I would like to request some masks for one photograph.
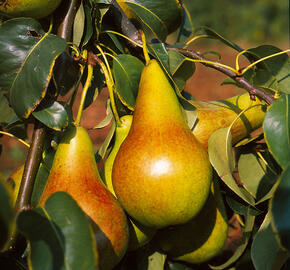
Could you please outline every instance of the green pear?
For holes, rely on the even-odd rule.
[[[120,118],[121,124],[116,127],[115,135],[115,139],[113,147],[104,164],[104,177],[106,185],[111,192],[115,195],[112,183],[112,169],[115,158],[122,143],[128,135],[132,123],[133,115],[125,115]],[[131,251],[136,249],[144,245],[150,241],[153,237],[157,229],[150,227],[146,227],[130,217],[128,217],[129,233],[130,237],[129,238],[128,250]]]
[[[232,123],[243,110],[248,108],[250,108],[240,115],[231,128],[232,142],[234,144],[246,137],[254,130],[262,126],[266,111],[266,104],[257,98],[254,100],[251,99],[249,94],[247,93],[223,100],[211,101],[190,101],[197,109],[198,112],[196,124],[193,129],[193,133],[203,146],[207,149],[208,147],[208,140],[211,134],[218,129],[222,128],[229,127]]]
[[[202,263],[208,261],[219,253],[223,247],[227,238],[228,226],[227,218],[225,208],[217,181],[213,181],[210,194],[206,203],[198,215],[185,224],[164,228],[157,232],[157,238],[161,247],[172,259],[186,262],[196,264]]]
[[[61,0],[21,0],[23,1],[15,0],[6,0],[0,2],[0,14],[11,18],[16,17],[30,17],[38,19],[41,18],[45,17],[51,14],[58,7],[61,2]]]
[[[143,225],[159,228],[171,225],[186,223],[198,213],[204,204],[209,194],[212,175],[212,171],[207,152],[191,132],[185,120],[175,92],[162,69],[156,60],[151,60],[142,71],[133,119],[131,128],[128,135],[121,146],[114,161],[112,175],[113,187],[118,199],[128,214]]]
[[[71,195],[81,208],[90,218],[94,222],[93,227],[95,232],[99,257],[100,270],[105,270],[112,269],[121,259],[124,255],[127,249],[129,234],[126,214],[124,212],[117,200],[105,186],[100,178],[95,159],[93,145],[91,140],[86,130],[80,126],[71,126],[65,132],[55,154],[51,170],[39,204],[43,206],[47,198],[55,192],[60,191],[66,192]]]

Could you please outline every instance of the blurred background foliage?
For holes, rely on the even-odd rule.
[[[182,0],[191,16],[193,27],[208,26],[223,36],[238,43],[240,40],[249,43],[258,43],[269,42],[277,44],[289,41],[289,0],[218,0],[210,1]]]

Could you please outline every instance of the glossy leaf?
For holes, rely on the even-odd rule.
[[[69,270],[90,269],[95,270],[97,257],[96,248],[92,231],[87,217],[74,200],[66,192],[56,192],[47,199],[45,206],[45,210],[41,208],[37,208],[34,210],[23,211],[19,216],[17,222],[19,228],[27,238],[31,247],[31,251],[29,257],[33,270],[54,270],[65,269]]]
[[[153,58],[157,58],[163,67],[167,72],[169,75],[170,73],[169,64],[169,60],[168,51],[167,51],[164,43],[154,43],[149,46],[149,52],[155,57]]]
[[[265,196],[271,189],[275,183],[279,175],[271,168],[260,158],[256,154],[252,153],[245,153],[240,156],[238,163],[238,169],[240,177],[247,191],[255,198],[259,200]]]
[[[279,90],[284,93],[289,94],[290,94],[290,61],[289,56],[285,53],[265,60],[258,66],[265,68],[271,75],[275,77],[279,85]],[[262,45],[260,46],[255,48],[249,49],[249,50],[251,54],[256,60],[275,53],[281,52],[282,50],[274,46],[270,45]]]
[[[271,227],[269,214],[267,214],[261,226],[255,236],[251,248],[251,254],[252,260],[256,270],[264,270],[281,269],[281,268],[289,256],[289,254],[281,249],[281,248],[278,244],[276,238],[275,240],[275,235]]]
[[[253,227],[254,227],[255,217],[248,214],[246,217],[245,226],[243,233],[243,237],[242,238],[241,243],[235,251],[233,255],[224,263],[218,266],[214,266],[210,265],[210,268],[216,270],[220,270],[224,269],[228,267],[239,259],[244,252],[247,246],[252,233]]]
[[[1,179],[0,182],[0,206],[1,204],[0,211],[0,252],[9,238],[12,229],[12,225],[14,217],[14,212],[12,208],[11,195],[11,193],[8,188],[9,188]]]
[[[62,239],[57,233],[55,225],[52,221],[47,218],[43,209],[38,208],[34,210],[28,210],[20,212],[17,218],[17,225],[19,230],[26,238],[29,242],[30,246],[30,251],[28,255],[28,261],[31,266],[31,270],[64,270],[69,268],[65,266],[64,249]]]
[[[68,115],[66,110],[64,106],[60,103],[56,101],[50,101],[45,104],[41,103],[37,109],[33,112],[33,116],[48,127],[54,129],[52,130],[60,131],[64,129],[68,124]]]
[[[279,179],[279,184],[270,202],[271,215],[272,219],[271,222],[273,226],[274,230],[279,236],[279,241],[283,247],[287,249],[290,253],[290,217],[289,219],[290,213],[289,211],[290,207],[290,198],[289,194],[290,186],[290,166],[288,166],[282,173]]]
[[[116,90],[120,99],[124,105],[133,110],[135,106],[135,103],[138,92],[139,84],[141,73],[144,67],[144,65],[139,59],[135,57],[130,55],[120,54],[114,59],[113,64],[113,73],[115,81]]]
[[[193,74],[195,70],[195,65],[193,62],[187,61],[185,56],[175,51],[170,51],[168,52],[169,60],[169,65],[170,71],[173,77],[174,82],[175,82],[181,92],[184,89],[186,82]]]
[[[208,150],[210,161],[212,165],[220,177],[229,188],[245,201],[251,205],[254,205],[255,202],[252,196],[242,187],[237,184],[232,174],[234,167],[234,162],[233,158],[232,151],[231,135],[228,128],[224,128],[214,131],[209,139],[208,144]]]
[[[12,107],[19,117],[27,118],[45,96],[50,79],[52,75],[53,66],[58,55],[62,53],[66,45],[64,40],[54,35],[45,33],[40,25],[36,20],[29,18],[16,18],[4,22],[0,28],[0,59],[2,59],[0,70],[0,90],[4,90],[9,91],[9,100]]]
[[[84,3],[84,9],[86,22],[85,20],[85,27],[84,31],[82,44],[83,46],[87,45],[87,44],[91,38],[93,34],[93,24],[91,12],[92,8],[86,3]]]
[[[192,19],[192,12],[188,9],[187,4],[190,2],[183,2],[182,6],[183,12],[183,19],[178,33],[177,42],[180,43],[185,42],[190,36],[194,30],[194,27]]]
[[[279,99],[275,100],[268,110],[266,114],[263,127],[266,141],[270,151],[273,155],[276,160],[282,168],[286,168],[290,161],[290,108],[289,95],[282,95]]]
[[[156,38],[158,38],[162,41],[164,41],[168,33],[176,30],[181,23],[181,18],[182,14],[181,5],[175,0],[129,0],[124,2],[131,8],[136,15],[139,21],[146,25],[148,29],[153,32]]]

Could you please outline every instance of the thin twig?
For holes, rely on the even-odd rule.
[[[210,63],[202,63],[203,65],[214,69],[219,71],[223,73],[237,82],[246,90],[252,95],[256,96],[264,100],[267,104],[272,104],[274,100],[274,94],[267,93],[261,89],[253,85],[247,80],[242,76],[238,76],[236,73],[229,69],[225,67],[221,66],[217,64],[214,64],[215,62],[203,56],[191,49],[176,48],[176,47],[167,46],[167,49],[177,51],[182,54],[193,59],[200,60],[208,61],[209,60],[212,62]]]

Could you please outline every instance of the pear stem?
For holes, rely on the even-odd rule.
[[[83,110],[86,97],[89,87],[90,87],[93,76],[93,66],[90,64],[88,64],[88,72],[85,84],[83,88],[82,95],[81,94],[80,104],[78,109],[77,116],[75,122],[75,123],[78,127],[80,124]]]
[[[146,63],[146,65],[148,65],[150,61],[150,59],[147,46],[146,39],[144,32],[140,30],[139,32],[140,32],[143,45],[143,52]]]
[[[97,47],[105,60],[107,64],[107,68],[106,66],[96,55],[95,58],[94,58],[100,66],[104,74],[106,82],[107,88],[108,88],[109,96],[111,102],[111,106],[115,120],[116,120],[118,126],[122,125],[121,124],[121,121],[118,113],[117,108],[114,97],[114,84],[111,72],[110,73],[110,68],[107,61],[105,54],[100,47],[100,46],[97,45]]]

